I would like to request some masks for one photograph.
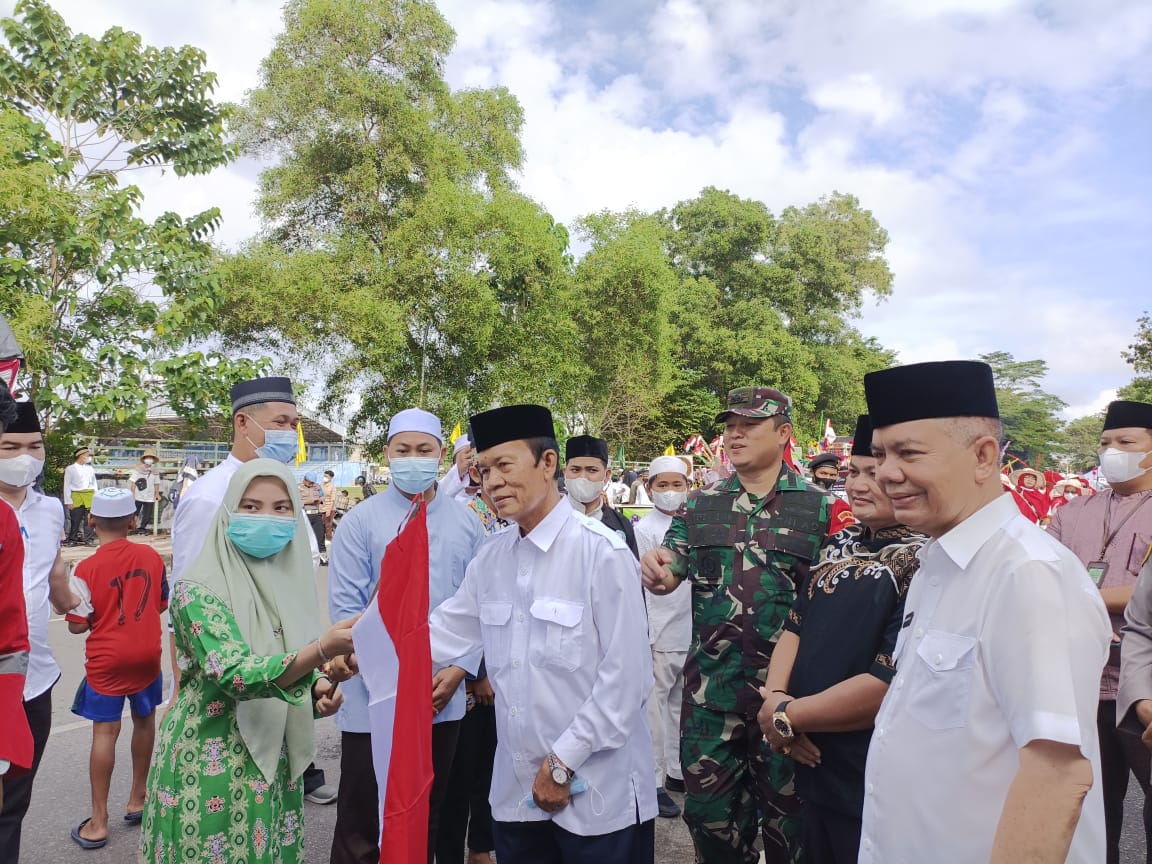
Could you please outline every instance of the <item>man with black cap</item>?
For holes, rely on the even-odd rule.
[[[909,589],[894,658],[897,672],[878,713],[867,761],[860,864],[1007,862],[1100,863],[1105,845],[1096,708],[1100,670],[1107,658],[1110,629],[1104,605],[1081,562],[1060,543],[1023,517],[1000,483],[1000,441],[1002,434],[991,367],[982,362],[954,361],[911,365],[868,374],[864,379],[879,480],[900,522],[933,538],[919,551],[920,569]]]
[[[839,458],[833,453],[821,453],[810,460],[807,466],[811,475],[813,483],[827,490],[831,490],[839,478]]]
[[[760,831],[768,864],[786,864],[800,860],[799,800],[794,791],[792,760],[767,750],[757,719],[770,658],[791,606],[829,529],[833,497],[805,481],[783,462],[792,437],[791,399],[777,390],[760,387],[733,389],[716,421],[724,424],[724,446],[735,474],[693,496],[673,519],[661,546],[643,556],[644,585],[655,593],[668,593],[687,579],[692,583],[693,641],[686,661],[681,729],[681,759],[686,791],[684,817],[694,840],[698,860],[716,864],[751,864],[759,859],[754,843]]]
[[[1110,488],[1092,497],[1075,499],[1055,512],[1048,532],[1065,545],[1084,563],[1097,586],[1113,623],[1113,648],[1100,680],[1098,715],[1103,794],[1108,840],[1107,864],[1118,864],[1121,829],[1130,770],[1136,776],[1142,797],[1148,861],[1152,862],[1152,803],[1149,756],[1137,737],[1117,729],[1118,721],[1126,721],[1130,729],[1135,721],[1141,733],[1152,717],[1149,706],[1140,708],[1144,718],[1131,711],[1131,704],[1120,706],[1117,701],[1120,672],[1120,633],[1125,613],[1152,540],[1152,405],[1131,401],[1113,401],[1107,409],[1099,446],[1100,469]]]
[[[445,663],[482,648],[497,707],[498,741],[491,794],[496,860],[565,864],[652,864],[656,807],[653,760],[644,704],[652,685],[651,656],[637,562],[622,539],[602,524],[573,510],[556,488],[559,454],[550,412],[541,406],[518,405],[488,411],[471,418],[471,435],[482,485],[501,515],[516,524],[488,538],[470,565],[461,589],[432,613],[430,623],[433,662]]]
[[[74,462],[65,468],[64,475],[63,499],[69,518],[68,542],[74,544],[91,544],[95,543],[93,530],[88,521],[89,504],[97,487],[95,471],[91,464],[92,458],[89,448],[82,447],[74,451]],[[74,493],[86,493],[78,497]]]
[[[866,414],[857,419],[845,492],[859,522],[825,539],[818,560],[792,608],[771,660],[758,721],[772,750],[793,756],[797,791],[804,803],[802,812],[805,864],[856,864],[859,852],[865,764],[875,715],[894,675],[893,653],[903,618],[904,597],[919,563],[916,553],[928,538],[898,523],[891,502],[876,481],[876,461],[871,452],[872,427]]]
[[[201,552],[233,476],[245,462],[258,458],[269,458],[285,464],[294,462],[298,447],[298,414],[290,378],[277,376],[241,381],[231,388],[233,436],[232,448],[226,459],[197,479],[181,497],[172,525],[172,586],[176,584],[185,569],[192,564]],[[323,772],[310,764],[304,775],[305,796],[315,803],[334,803],[337,789],[325,784]],[[174,640],[170,633],[171,673],[174,687],[170,702],[174,702],[180,679]],[[309,532],[314,564],[319,566],[320,552],[315,537]]]
[[[576,511],[600,521],[610,530],[620,535],[634,555],[638,557],[636,540],[632,523],[614,509],[604,504],[604,492],[608,477],[609,458],[607,440],[587,435],[578,435],[568,439],[565,446],[565,466],[564,471],[565,489],[570,502]]]
[[[0,437],[0,498],[15,513],[23,541],[23,584],[30,649],[23,692],[24,709],[34,742],[33,760],[30,771],[18,776],[4,778],[4,807],[0,817],[0,857],[4,863],[18,860],[21,837],[21,824],[30,802],[33,784],[50,731],[52,711],[51,692],[61,673],[49,647],[48,626],[51,609],[61,614],[76,607],[81,600],[70,589],[67,567],[60,554],[60,545],[64,527],[64,512],[60,500],[38,493],[33,486],[44,468],[45,450],[40,421],[33,402],[17,402],[17,416]]]

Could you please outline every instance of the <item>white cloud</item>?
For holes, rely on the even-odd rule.
[[[573,29],[562,5],[539,0],[442,0],[439,5],[458,33],[446,76],[457,87],[509,86],[525,109],[523,189],[565,221],[601,208],[666,207],[712,184],[764,201],[775,210],[837,190],[856,194],[892,234],[888,255],[896,276],[894,298],[865,312],[861,329],[900,351],[903,361],[963,356],[999,349],[1050,361],[1049,388],[1082,405],[1130,377],[1120,357],[1144,300],[1109,293],[1107,282],[1083,286],[1047,261],[1058,249],[1018,232],[1027,224],[1075,227],[1087,239],[1105,237],[1101,219],[1150,222],[1147,200],[1105,193],[1085,170],[1111,142],[1096,120],[1118,93],[1146,92],[1152,84],[1152,5],[1136,0],[1052,0],[1040,16],[1033,5],[1008,0],[883,0],[845,4],[822,0],[769,4],[753,0],[655,0],[618,6],[579,4],[585,27]],[[258,65],[280,27],[279,0],[234,0],[195,8],[170,0],[141,4],[94,0],[55,0],[74,28],[98,32],[116,23],[141,32],[151,43],[200,45],[221,77],[221,98],[237,99],[257,82]],[[145,178],[150,206],[187,213],[218,203],[226,215],[221,240],[230,246],[254,232],[252,165],[243,165],[199,179]],[[1133,241],[1132,271],[1152,272]]]

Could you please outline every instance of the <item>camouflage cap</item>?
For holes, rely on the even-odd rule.
[[[716,415],[715,422],[721,423],[731,414],[752,418],[767,418],[783,415],[790,421],[791,398],[777,390],[764,387],[743,387],[729,391],[725,410]]]

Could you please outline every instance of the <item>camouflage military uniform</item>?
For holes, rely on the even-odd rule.
[[[751,864],[759,859],[753,848],[758,827],[762,828],[768,864],[798,863],[799,802],[794,793],[792,761],[770,752],[755,719],[763,700],[758,691],[764,683],[773,648],[829,526],[832,498],[784,465],[774,491],[760,499],[746,492],[736,475],[693,497],[674,519],[662,543],[675,554],[671,569],[679,578],[690,580],[693,597],[693,637],[684,672],[684,702],[681,725],[681,752],[686,790],[684,817],[696,846],[697,860],[709,864]],[[786,399],[774,391],[748,387],[730,394],[729,406],[738,394],[771,394]]]

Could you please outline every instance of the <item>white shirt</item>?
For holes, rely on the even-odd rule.
[[[507,822],[552,820],[565,830],[583,836],[604,835],[653,818],[657,813],[651,740],[644,705],[653,683],[638,564],[625,543],[600,523],[577,514],[562,500],[525,538],[514,525],[486,539],[468,568],[462,587],[430,615],[432,662],[445,663],[481,648],[496,696],[498,742],[490,798],[494,819]],[[592,787],[554,815],[522,805],[548,752],[553,752]]]
[[[677,590],[665,595],[656,595],[645,589],[645,597],[648,613],[650,643],[653,651],[686,653],[690,647],[692,623],[692,590]],[[647,552],[660,546],[673,517],[653,507],[653,510],[640,519],[634,527],[640,558]]]
[[[58,554],[65,520],[63,508],[59,500],[41,494],[29,487],[24,503],[15,510],[24,544],[23,582],[29,633],[30,653],[23,694],[25,702],[46,692],[60,676],[60,669],[53,656],[48,641],[48,623],[51,612],[50,601],[50,573]]]
[[[154,503],[157,499],[157,488],[160,482],[160,473],[154,466],[150,467],[141,464],[132,469],[129,476],[129,486],[133,493],[136,501],[142,503]],[[142,479],[145,481],[145,489],[139,489],[136,482]]]
[[[97,484],[95,470],[91,464],[82,465],[74,462],[66,467],[64,473],[63,500],[66,505],[73,504],[72,493],[76,491],[96,490]]]
[[[1096,716],[1099,676],[1108,655],[1111,630],[1103,602],[1082,564],[1067,549],[1021,515],[1010,495],[1003,495],[918,552],[922,567],[910,587],[895,656],[898,671],[879,710],[868,757],[860,864],[965,864],[989,860],[1005,797],[1019,767],[1019,750],[1035,739],[1076,745],[1091,763],[1094,783],[1084,803],[1067,860],[1071,864],[1099,864],[1106,856]]]
[[[630,503],[641,506],[650,506],[652,502],[648,494],[646,486],[642,482],[638,482],[635,487],[634,500]]]
[[[622,482],[614,481],[607,484],[606,490],[610,503],[614,505],[619,505],[625,502],[628,496],[629,490],[629,486]]]
[[[202,549],[215,518],[221,507],[228,487],[234,475],[244,463],[230,453],[226,459],[194,481],[180,496],[172,527],[172,586],[180,577],[184,569],[194,561]],[[320,566],[319,548],[313,531],[307,533],[312,554],[314,569]]]

